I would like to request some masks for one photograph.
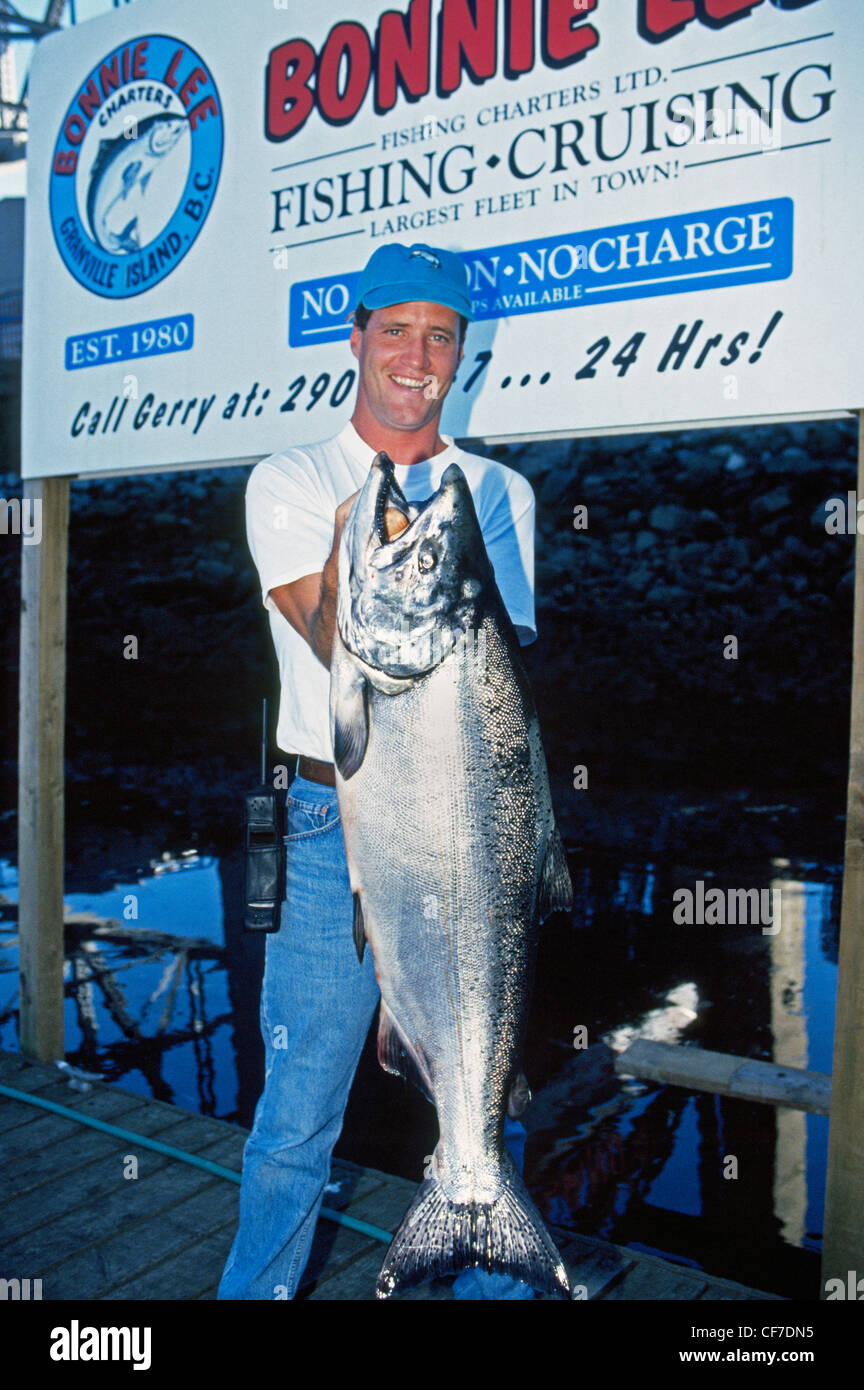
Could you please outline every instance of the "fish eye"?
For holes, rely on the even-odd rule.
[[[420,547],[417,557],[417,562],[419,570],[427,573],[435,568],[438,562],[438,556],[434,546],[427,542]]]

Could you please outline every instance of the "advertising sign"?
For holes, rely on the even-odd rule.
[[[445,407],[444,428],[457,437],[503,438],[844,411],[864,405],[861,338],[855,318],[864,285],[860,258],[863,18],[848,0],[407,0],[388,7],[348,0],[242,6],[231,0],[140,0],[39,43],[31,74],[24,323],[23,454],[25,476],[108,472],[248,459],[334,434],[351,412],[357,373],[348,338],[359,272],[374,248],[392,240],[446,247],[461,253],[475,313],[463,362]]]

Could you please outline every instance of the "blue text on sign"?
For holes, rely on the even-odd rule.
[[[475,321],[631,299],[651,297],[785,279],[793,273],[793,200],[783,197],[548,237],[460,253],[465,264]],[[338,341],[349,336],[360,271],[293,283],[289,303],[289,346],[294,347]]]
[[[65,370],[72,370],[137,358],[190,350],[194,341],[194,315],[185,314],[71,336],[65,342]]]

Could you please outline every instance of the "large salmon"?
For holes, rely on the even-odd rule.
[[[467,482],[457,464],[447,468],[436,495],[420,506],[406,502],[386,455],[379,454],[345,524],[339,556],[338,613],[331,670],[331,712],[338,795],[355,907],[354,932],[359,955],[369,942],[381,991],[378,1051],[382,1067],[415,1080],[437,1107],[440,1136],[431,1165],[386,1255],[376,1289],[381,1299],[431,1277],[476,1266],[522,1279],[538,1291],[569,1294],[564,1264],[501,1140],[508,1096],[517,1072],[532,982],[537,925],[550,910],[571,905],[572,887],[553,813],[537,715],[515,632],[497,588]],[[386,515],[401,512],[401,533],[389,540]]]

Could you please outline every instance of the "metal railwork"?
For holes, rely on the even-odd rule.
[[[67,0],[48,0],[42,20],[23,15],[10,0],[0,0],[0,159],[23,158],[26,146],[27,81],[26,76],[19,96],[15,71],[13,40],[37,41],[60,27]]]

